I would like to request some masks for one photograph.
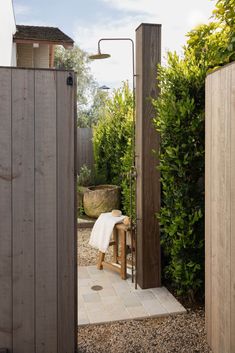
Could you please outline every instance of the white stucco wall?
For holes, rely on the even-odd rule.
[[[0,0],[0,66],[16,66],[16,51],[15,46],[13,43],[13,35],[15,34],[16,28],[14,13],[12,2],[12,0]]]

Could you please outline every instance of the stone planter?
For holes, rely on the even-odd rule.
[[[84,195],[83,201],[84,205],[84,210],[87,216],[94,218],[98,218],[101,213],[110,212],[114,209],[119,209],[120,205],[120,187],[113,185],[100,185],[98,186],[94,186],[88,187]]]

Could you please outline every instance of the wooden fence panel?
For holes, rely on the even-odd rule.
[[[12,353],[74,353],[76,349],[76,326],[77,306],[76,259],[75,178],[76,171],[75,164],[75,86],[67,85],[67,78],[70,73],[66,71],[0,68],[0,221],[0,348],[5,347]]]
[[[12,245],[12,224],[11,219],[12,215],[11,192],[11,183],[12,175],[11,170],[12,166],[11,161],[11,92],[11,69],[0,69],[0,346],[12,348]]]
[[[78,128],[77,131],[77,169],[79,174],[81,167],[85,164],[88,168],[92,170],[94,166],[94,159],[93,144],[92,140],[93,136],[93,132],[91,128]]]
[[[206,81],[206,229],[206,325],[208,341],[214,353],[233,353],[235,345],[234,325],[235,323],[235,288],[234,284],[235,280],[234,259],[235,254],[234,241],[234,222],[235,200],[235,189],[233,185],[235,178],[235,129],[234,116],[235,94],[235,64],[225,66],[225,67],[209,75]]]

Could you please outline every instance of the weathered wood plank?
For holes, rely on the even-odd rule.
[[[126,280],[127,276],[127,266],[126,249],[126,234],[125,230],[120,230],[119,233],[120,231],[119,237],[120,241],[121,253],[121,278],[124,280]]]
[[[36,288],[35,292],[36,310],[36,353],[52,353],[57,352],[57,342],[58,338],[57,325],[57,248],[57,146],[56,95],[56,72],[39,70],[35,72],[35,174],[35,262]]]
[[[143,42],[142,37],[143,39],[142,27],[136,32],[136,95],[136,115],[135,138],[135,162],[137,174],[136,183],[136,232],[137,236],[136,257],[136,266],[138,269],[136,273],[137,280],[140,286],[140,281],[137,279],[142,279],[142,283],[144,275],[142,263],[143,259],[143,224],[142,220],[143,212],[143,179],[142,175],[143,161],[143,138],[142,134],[143,128],[143,120],[141,117],[143,110],[143,102],[142,93],[143,77],[142,79],[143,65],[142,54]]]
[[[12,74],[12,134],[14,137],[12,141],[12,169],[14,177],[12,184],[13,240],[13,326],[14,330],[13,345],[13,351],[16,352],[20,350],[25,353],[32,353],[34,350],[35,337],[34,316],[35,295],[34,260],[34,157],[34,71],[13,69]]]
[[[225,161],[226,165],[225,178],[225,199],[224,220],[225,222],[224,229],[221,233],[222,238],[225,238],[224,251],[225,260],[223,269],[224,273],[223,277],[224,279],[224,302],[226,306],[225,310],[223,313],[223,320],[222,324],[224,329],[223,343],[225,347],[225,351],[231,351],[231,320],[228,320],[231,314],[230,312],[231,308],[231,241],[231,181],[232,183],[231,174],[231,120],[234,118],[231,115],[231,83],[232,85],[231,76],[231,67],[227,67],[224,73],[224,83],[222,89],[224,92],[225,111],[226,121],[225,148]],[[224,231],[229,235],[228,237],[224,237]]]
[[[158,161],[152,150],[159,151],[160,137],[153,124],[153,120],[155,112],[150,98],[156,98],[158,94],[156,82],[157,72],[157,65],[161,60],[161,25],[153,25],[143,24],[136,30],[136,50],[137,54],[136,61],[136,72],[137,76],[136,81],[136,94],[137,98],[136,117],[136,143],[137,191],[137,282],[143,288],[157,287],[161,285],[161,267],[160,244],[160,233],[158,221],[156,215],[160,210],[160,174],[157,169]]]
[[[218,287],[219,285],[217,273],[218,269],[218,256],[217,258],[219,235],[218,236],[219,226],[219,221],[217,208],[219,200],[219,193],[214,191],[218,190],[219,184],[219,177],[217,173],[219,172],[219,166],[220,158],[218,161],[217,156],[220,152],[220,145],[218,144],[219,136],[220,132],[218,127],[219,119],[218,109],[214,103],[214,99],[218,100],[220,95],[219,82],[219,76],[212,76],[212,85],[214,94],[212,104],[212,132],[213,130],[212,139],[212,167],[214,177],[211,181],[211,190],[212,194],[211,201],[212,202],[211,207],[212,216],[211,223],[211,232],[213,235],[212,247],[211,251],[212,261],[211,265],[212,267],[212,288],[211,288],[213,295],[211,299],[211,307],[212,313],[211,317],[212,321],[212,329],[213,333],[212,342],[212,349],[217,351],[219,343],[219,338],[218,334],[214,338],[214,332],[218,333],[219,321],[218,323],[219,302]]]
[[[235,252],[234,231],[235,193],[234,181],[235,177],[235,123],[234,118],[235,96],[235,64],[230,64],[208,76],[207,81],[206,99],[207,103],[206,116],[206,324],[208,340],[214,353],[233,353],[235,349],[235,268],[234,256]]]
[[[6,68],[0,68],[0,139],[0,217],[1,221],[0,222],[0,346],[12,349],[12,275],[11,277],[12,269],[12,229],[11,194],[11,181],[12,177],[11,168],[11,116],[11,70]]]
[[[235,66],[234,64],[230,67],[231,83],[231,88],[230,92],[231,106],[230,116],[231,120],[231,196],[231,208],[230,212],[231,222],[231,233],[230,237],[231,245],[230,243],[231,259],[231,265],[230,272],[231,278],[230,282],[231,294],[230,313],[231,333],[231,353],[235,351],[235,216],[234,218],[235,212],[235,153],[235,118],[234,120],[235,114]]]
[[[205,216],[205,232],[206,236],[205,241],[205,304],[206,310],[205,314],[206,324],[207,339],[210,346],[212,345],[211,328],[211,295],[212,297],[211,288],[211,277],[212,273],[211,262],[211,235],[212,237],[211,230],[211,185],[212,173],[211,152],[212,146],[211,142],[212,136],[212,118],[210,114],[212,107],[212,98],[211,94],[212,90],[212,77],[208,75],[206,82],[206,113],[205,130],[206,134],[205,149]]]
[[[219,194],[219,203],[217,206],[217,210],[219,210],[218,221],[219,219],[218,230],[217,258],[218,262],[218,286],[219,304],[219,330],[218,334],[219,338],[219,351],[230,352],[230,320],[227,319],[230,315],[230,235],[231,237],[230,230],[230,124],[230,82],[229,67],[225,67],[220,73],[219,91],[220,89],[220,107],[218,117],[218,142],[220,151],[218,151],[219,162],[217,173],[219,177],[219,189],[214,191]]]
[[[75,277],[75,258],[73,257],[75,244],[74,237],[74,196],[75,192],[74,185],[74,176],[75,172],[74,167],[74,108],[73,104],[74,100],[74,87],[66,84],[68,72],[57,72],[57,164],[57,177],[58,182],[57,186],[58,202],[57,218],[58,226],[58,353],[74,353],[75,349],[75,341],[74,343],[75,329],[74,325],[76,312],[74,307],[76,283],[74,283]],[[73,81],[75,79],[73,73]]]

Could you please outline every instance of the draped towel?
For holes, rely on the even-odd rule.
[[[116,217],[112,216],[111,212],[107,213],[102,213],[97,220],[94,225],[91,234],[89,244],[90,245],[95,248],[104,253],[106,252],[109,246],[109,243],[111,239],[113,230],[115,225],[118,223],[122,223],[123,219],[124,220],[125,216]]]

